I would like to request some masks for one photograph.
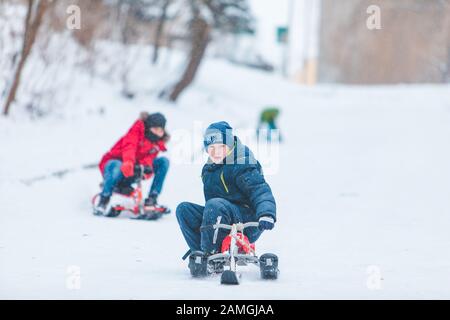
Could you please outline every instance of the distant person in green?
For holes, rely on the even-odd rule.
[[[278,129],[276,122],[280,114],[279,108],[275,107],[270,107],[263,110],[261,114],[257,130],[257,136],[259,140],[261,133],[267,133],[266,136],[267,142],[272,142],[275,138],[278,143],[282,141],[279,131],[277,133],[273,132]]]

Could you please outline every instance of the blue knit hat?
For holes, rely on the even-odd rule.
[[[227,122],[221,121],[223,122],[212,123],[207,129],[204,135],[204,146],[206,150],[210,145],[217,144],[224,144],[233,149],[234,143],[234,136],[232,132],[232,128]]]

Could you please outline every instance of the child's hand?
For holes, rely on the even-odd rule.
[[[269,216],[262,216],[259,220],[259,229],[262,231],[268,230],[272,230],[274,228],[275,222],[273,218]]]
[[[121,169],[121,170],[123,174],[126,178],[132,177],[134,174],[134,163],[130,161],[126,161],[122,164]]]

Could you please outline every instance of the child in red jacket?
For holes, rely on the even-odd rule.
[[[100,200],[95,209],[95,214],[102,215],[105,213],[114,189],[117,185],[126,183],[131,184],[135,173],[134,170],[137,164],[147,167],[151,167],[154,174],[154,179],[148,197],[145,201],[145,206],[152,206],[157,205],[157,197],[161,193],[164,181],[169,168],[169,160],[165,157],[158,157],[159,152],[163,152],[167,151],[165,144],[169,137],[165,130],[166,122],[166,118],[160,113],[150,114],[142,113],[140,118],[136,121],[127,134],[118,141],[109,152],[104,155],[99,165],[101,171],[104,178],[103,189],[100,195]]]

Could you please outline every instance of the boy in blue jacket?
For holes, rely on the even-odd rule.
[[[271,190],[264,178],[261,166],[248,147],[242,144],[238,137],[233,135],[231,126],[225,122],[219,122],[210,125],[204,134],[204,146],[208,154],[209,158],[202,171],[202,177],[204,188],[205,206],[184,202],[178,205],[176,212],[177,219],[184,237],[190,249],[191,255],[207,257],[220,251],[222,242],[229,232],[220,229],[214,242],[214,236],[215,230],[211,226],[219,222],[223,224],[231,224],[241,222],[259,222],[259,228],[249,228],[244,231],[251,244],[255,242],[265,230],[273,230],[276,220],[276,203]]]

